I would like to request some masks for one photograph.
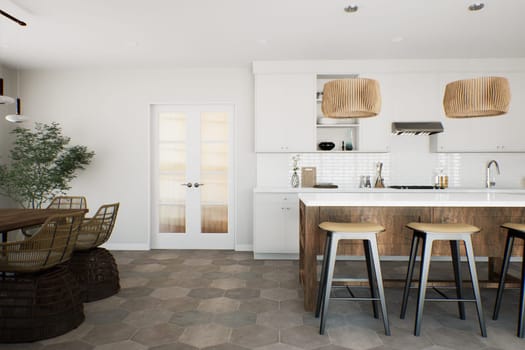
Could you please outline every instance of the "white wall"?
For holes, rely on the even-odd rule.
[[[61,124],[64,134],[72,138],[72,144],[85,145],[96,152],[93,162],[74,180],[70,194],[86,195],[89,207],[95,209],[101,204],[119,201],[121,204],[118,221],[109,246],[125,249],[148,249],[150,230],[150,177],[149,105],[159,103],[231,103],[235,105],[236,150],[236,243],[239,249],[251,247],[252,235],[252,190],[255,184],[255,155],[253,151],[253,78],[249,69],[194,69],[172,70],[94,70],[62,70],[24,71],[21,75],[21,94],[24,98],[25,113],[34,121],[45,122],[57,121]]]
[[[16,109],[15,104],[10,104],[4,105],[0,104],[0,164],[4,164],[8,158],[9,150],[10,150],[13,138],[9,133],[17,126],[14,124],[6,121],[4,117],[9,114],[15,113]],[[16,98],[17,94],[17,76],[16,71],[4,66],[0,65],[0,78],[3,78],[4,82],[4,95]],[[9,207],[16,206],[16,204],[8,198],[0,195],[0,206],[5,207]]]

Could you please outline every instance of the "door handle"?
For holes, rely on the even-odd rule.
[[[195,189],[196,188],[200,187],[198,186],[202,186],[205,184],[196,182],[194,184]]]
[[[180,185],[185,186],[187,187],[190,188],[193,186],[191,182],[187,182],[189,183],[183,183]]]

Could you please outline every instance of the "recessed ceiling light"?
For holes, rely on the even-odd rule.
[[[484,8],[484,3],[474,3],[470,5],[469,5],[468,9],[470,10],[468,11],[478,11]]]
[[[404,40],[404,38],[400,36],[396,36],[398,37],[394,37],[390,40],[394,43],[398,43]]]
[[[358,8],[358,6],[356,5],[350,5],[346,7],[345,6],[344,11],[348,13],[352,13],[357,12]]]

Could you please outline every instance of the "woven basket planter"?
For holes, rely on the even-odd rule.
[[[444,110],[447,117],[454,118],[462,118],[481,117],[496,116],[504,114],[508,112],[511,97],[509,83],[507,79],[502,77],[481,77],[479,78],[455,81],[446,85],[443,102]]]
[[[333,80],[326,83],[323,88],[322,111],[325,116],[331,118],[360,118],[377,116],[381,109],[381,98],[379,84],[376,80],[363,78],[354,78],[352,79],[345,79]]]
[[[89,302],[103,299],[118,293],[120,289],[118,268],[114,258],[109,251],[103,248],[96,248],[84,251],[75,251],[70,261],[70,270],[80,285],[82,301]]]
[[[64,263],[48,270],[34,274],[0,275],[0,343],[30,342],[59,336],[79,326],[85,318],[78,284]]]

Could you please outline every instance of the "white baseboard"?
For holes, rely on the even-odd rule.
[[[239,244],[235,245],[235,251],[253,251],[253,245],[245,244]]]
[[[149,244],[145,243],[107,243],[101,246],[109,250],[122,250],[139,251],[143,250],[145,251],[150,250]]]

